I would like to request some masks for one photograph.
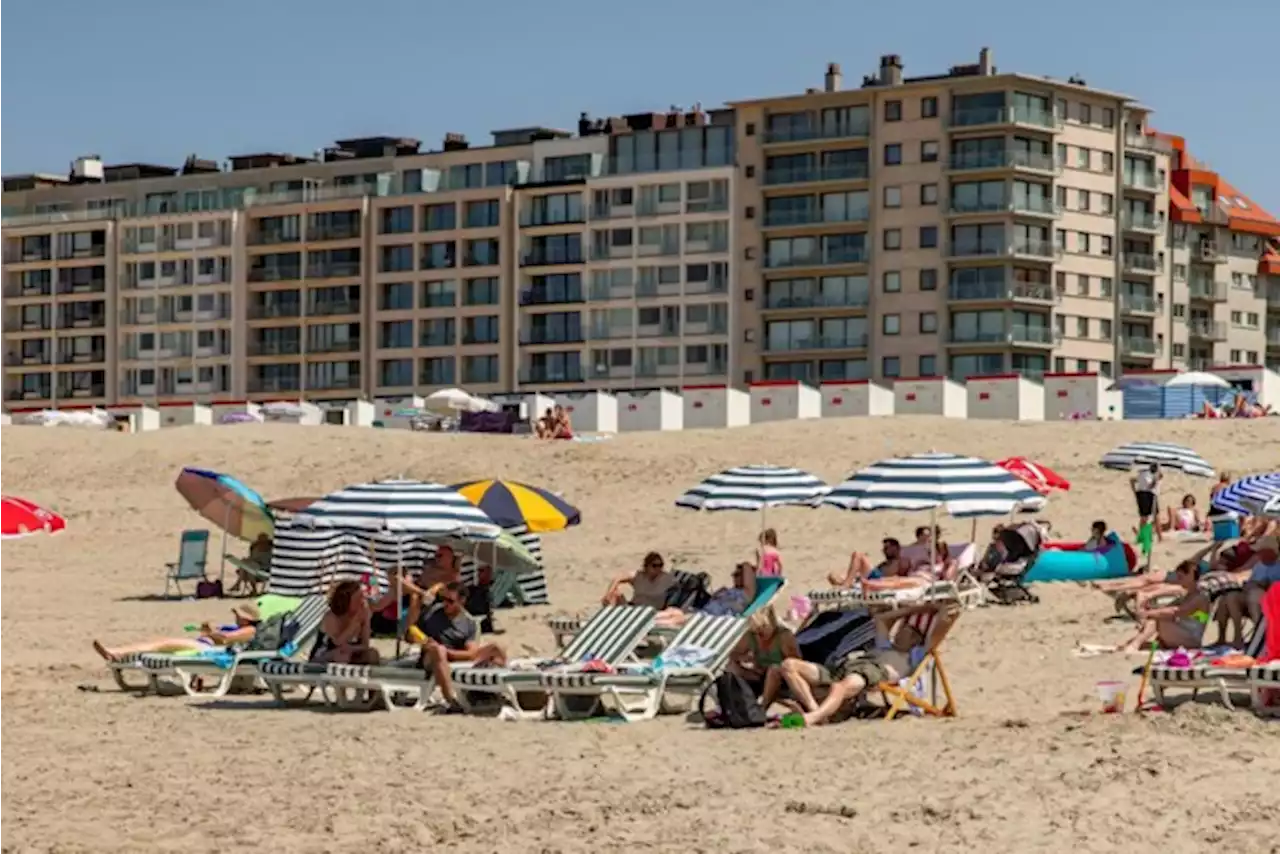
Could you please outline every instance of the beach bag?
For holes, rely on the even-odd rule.
[[[254,637],[248,646],[249,649],[260,651],[281,649],[284,645],[293,641],[298,633],[299,625],[289,612],[275,615],[259,623],[256,628]]]
[[[223,586],[221,580],[205,580],[197,583],[196,588],[196,599],[217,598],[223,598]]]
[[[708,590],[709,576],[705,573],[681,573],[678,577],[678,583],[668,590],[664,604],[664,608],[676,608],[688,611],[701,609],[712,597]]]
[[[765,711],[760,704],[753,689],[747,681],[737,674],[725,672],[704,690],[699,702],[699,710],[708,728],[719,729],[759,728],[765,726],[767,718]],[[718,713],[706,711],[707,697],[714,691],[719,709]]]

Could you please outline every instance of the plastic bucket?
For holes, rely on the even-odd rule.
[[[1115,681],[1102,681],[1097,683],[1096,688],[1102,707],[1102,713],[1121,713],[1125,710],[1126,696],[1126,683]]]

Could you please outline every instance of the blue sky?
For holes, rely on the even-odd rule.
[[[1274,11],[1270,0],[1236,0],[1230,15],[1184,0],[1158,6],[1109,0],[1078,0],[1053,7],[1005,0],[959,3],[922,0],[909,4],[822,0],[648,0],[634,4],[564,0],[471,2],[291,0],[134,0],[105,6],[78,0],[10,0],[7,26],[0,33],[4,131],[0,159],[2,172],[64,171],[73,157],[98,152],[109,162],[146,161],[177,165],[189,152],[215,158],[267,149],[307,153],[338,138],[378,134],[416,136],[436,148],[445,131],[461,131],[478,143],[493,129],[535,124],[572,128],[580,111],[614,114],[779,94],[819,85],[826,61],[839,61],[852,86],[887,52],[902,55],[908,75],[934,73],[975,60],[980,46],[991,45],[1001,70],[1056,76],[1081,75],[1092,85],[1133,95],[1155,109],[1158,128],[1187,136],[1196,154],[1271,212],[1280,216],[1280,122],[1264,81],[1275,81],[1274,29],[1262,24]]]

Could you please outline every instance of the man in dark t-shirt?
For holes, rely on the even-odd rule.
[[[465,586],[458,582],[451,582],[440,591],[435,605],[421,617],[417,625],[426,637],[422,645],[420,663],[423,668],[432,672],[447,703],[445,713],[457,713],[462,711],[452,682],[450,665],[468,663],[472,666],[503,666],[506,662],[505,652],[496,644],[476,643],[477,630],[474,618],[463,609]]]

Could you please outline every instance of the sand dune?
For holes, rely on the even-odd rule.
[[[1071,585],[1043,588],[1040,606],[965,613],[946,650],[961,717],[950,721],[856,722],[818,730],[710,734],[672,718],[639,725],[520,723],[412,715],[344,715],[274,709],[265,698],[245,698],[211,707],[176,698],[131,698],[117,693],[88,645],[93,636],[109,643],[174,632],[193,619],[219,617],[220,603],[146,601],[162,589],[162,564],[175,558],[177,530],[201,525],[170,486],[179,466],[198,465],[234,473],[270,497],[323,492],[353,482],[396,475],[443,481],[497,475],[555,487],[583,509],[583,526],[545,539],[554,607],[501,613],[510,650],[548,650],[547,614],[589,608],[608,579],[653,547],[724,576],[732,560],[749,552],[759,520],[747,514],[695,514],[671,506],[678,493],[717,468],[750,462],[791,463],[833,480],[876,458],[932,449],[999,458],[1016,452],[1050,465],[1075,485],[1045,513],[1059,530],[1083,536],[1094,517],[1129,525],[1132,509],[1122,475],[1097,469],[1096,459],[1122,440],[1157,439],[1189,443],[1214,464],[1240,474],[1273,469],[1280,459],[1280,422],[1015,424],[899,418],[785,423],[731,430],[626,436],[593,445],[349,429],[260,426],[175,429],[135,436],[26,428],[3,429],[3,489],[60,510],[70,522],[67,534],[6,544],[3,549],[3,845],[5,851],[248,851],[424,851],[441,844],[453,851],[853,852],[886,850],[1056,852],[1069,845],[1097,852],[1274,851],[1280,791],[1280,730],[1251,716],[1197,704],[1146,718],[1068,718],[1062,711],[1092,708],[1095,681],[1125,676],[1130,660],[1073,657],[1076,641],[1117,642],[1130,628],[1106,623],[1106,600]],[[769,516],[779,530],[793,591],[808,589],[856,548],[873,548],[885,533],[907,534],[923,517],[783,509]],[[1167,489],[1206,496],[1208,483],[1172,476]],[[968,533],[968,522],[943,524],[952,542]],[[1162,561],[1192,549],[1168,545]]]

